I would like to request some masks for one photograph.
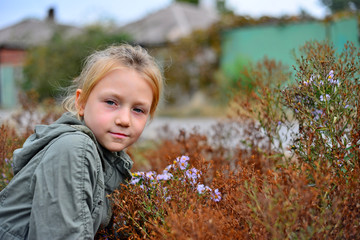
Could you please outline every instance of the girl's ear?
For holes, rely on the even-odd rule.
[[[79,116],[82,117],[83,117],[84,113],[84,107],[85,107],[83,103],[81,103],[80,98],[81,93],[82,95],[82,91],[81,89],[77,89],[76,92],[76,98],[75,102],[77,111]]]

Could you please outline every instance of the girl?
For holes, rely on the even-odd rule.
[[[28,138],[22,148],[14,151],[13,162],[14,178],[0,194],[0,239],[93,239],[98,229],[109,224],[111,217],[111,208],[107,195],[131,178],[132,161],[123,150],[139,139],[148,119],[152,118],[159,101],[163,85],[163,78],[158,66],[145,50],[138,46],[134,47],[126,44],[119,46],[113,46],[90,55],[79,77],[74,80],[74,84],[63,104],[68,112],[50,126],[36,126],[35,133]]]

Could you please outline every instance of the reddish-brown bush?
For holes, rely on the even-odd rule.
[[[245,70],[247,75],[256,82],[256,87],[247,94],[236,94],[230,105],[230,119],[213,126],[210,133],[201,134],[195,129],[191,132],[182,131],[175,133],[168,129],[163,130],[159,141],[155,146],[140,153],[135,146],[127,150],[136,162],[139,157],[147,160],[146,164],[136,163],[133,171],[157,171],[148,176],[159,176],[166,169],[171,169],[171,179],[157,180],[144,177],[139,183],[128,184],[110,196],[113,203],[113,225],[97,233],[96,239],[360,239],[359,122],[359,51],[350,45],[339,58],[329,45],[323,44],[306,44],[303,59],[307,61],[299,61],[295,85],[288,85],[285,90],[270,80],[280,83],[286,78],[281,65],[267,59],[256,67]],[[14,148],[19,146],[24,138],[16,136],[15,131],[3,126],[0,141],[2,147],[0,154],[1,159],[9,159]],[[280,126],[292,129],[295,121],[298,125],[298,131],[290,135],[292,141],[285,143],[280,136]],[[182,171],[168,165],[180,166],[177,158],[184,155],[189,157],[189,165]],[[201,172],[195,185],[185,173],[193,167]],[[316,76],[325,83],[314,88],[309,87],[309,77]],[[342,84],[335,87],[331,69]],[[202,184],[212,190],[199,192],[197,184]],[[322,112],[321,118],[312,112],[320,108]],[[215,189],[219,190],[221,198],[214,198]],[[333,94],[330,99],[324,101],[325,94]],[[349,104],[337,108],[339,102]],[[1,160],[0,167],[9,166]],[[313,128],[319,124],[323,126]]]

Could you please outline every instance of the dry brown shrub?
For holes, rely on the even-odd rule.
[[[25,141],[33,132],[35,124],[49,124],[56,120],[61,114],[61,113],[56,106],[55,101],[50,99],[43,101],[40,105],[37,92],[31,91],[24,94],[19,94],[19,101],[22,107],[18,111],[12,114],[11,117],[3,122],[0,128],[0,167],[1,171],[0,184],[0,190],[5,187],[8,182],[12,179],[13,175],[11,164],[12,160],[12,155],[14,150],[21,147]]]
[[[140,186],[129,184],[110,196],[113,203],[113,225],[98,232],[96,239],[360,239],[360,201],[359,131],[359,101],[355,99],[352,105],[355,110],[350,116],[353,127],[348,134],[352,147],[344,150],[340,143],[338,153],[332,149],[326,149],[322,146],[314,147],[312,132],[303,132],[303,137],[298,140],[304,144],[290,147],[293,158],[287,157],[280,147],[275,146],[274,141],[278,132],[277,121],[286,122],[286,115],[280,105],[280,97],[271,94],[271,84],[259,85],[256,93],[252,93],[247,96],[237,96],[232,103],[234,113],[231,124],[227,122],[213,126],[211,133],[205,134],[195,131],[174,133],[165,129],[156,148],[143,153],[144,158],[148,160],[148,170],[155,170],[159,173],[179,156],[186,155],[190,157],[190,165],[202,171],[200,182],[220,191],[222,199],[218,202],[204,195],[198,194],[192,183],[178,175],[176,179],[154,186],[145,191]],[[273,79],[277,64],[266,59],[264,67],[252,69],[257,72],[247,72],[262,80],[266,76]],[[315,58],[319,54],[331,53],[320,46],[318,50],[310,51],[309,55]],[[340,153],[350,153],[346,161],[338,162],[329,160],[342,157]],[[227,140],[235,136],[240,136],[235,143]],[[357,64],[349,63],[349,72]],[[8,150],[2,150],[2,156],[6,156]],[[357,86],[350,91],[360,91]],[[6,138],[0,138],[1,142],[7,142]],[[10,144],[3,149],[12,149]],[[339,75],[345,77],[343,70]],[[308,79],[311,72],[303,78]],[[253,102],[257,102],[257,106],[253,107]],[[308,129],[300,127],[300,131]],[[342,65],[336,65],[340,70]]]

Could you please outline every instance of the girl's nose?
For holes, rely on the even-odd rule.
[[[115,120],[115,124],[118,125],[122,127],[129,127],[130,125],[130,111],[128,110],[123,109],[122,111],[119,111],[117,115]]]

